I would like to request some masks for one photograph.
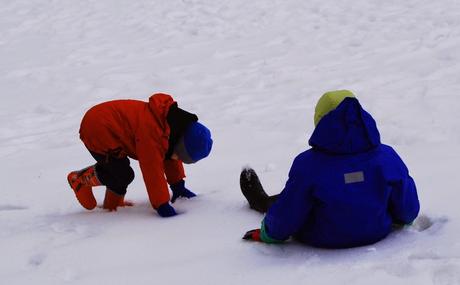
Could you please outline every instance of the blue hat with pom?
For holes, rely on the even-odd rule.
[[[176,145],[174,151],[183,162],[188,164],[196,162],[208,156],[212,148],[213,141],[211,137],[211,133],[209,129],[202,124],[198,122],[192,122],[187,128],[184,134],[180,139]]]

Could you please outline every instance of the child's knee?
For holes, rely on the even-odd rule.
[[[114,173],[113,177],[118,187],[126,187],[134,180],[135,174],[133,169],[128,165],[119,170]]]
[[[129,185],[134,179],[135,178],[135,174],[134,170],[130,167],[126,169],[124,180],[125,185]]]
[[[117,171],[115,175],[115,173],[113,173],[111,181],[107,185],[108,188],[116,194],[124,196],[126,193],[127,188],[129,184],[133,181],[135,176],[134,171],[131,167],[128,167],[123,169],[123,171]]]

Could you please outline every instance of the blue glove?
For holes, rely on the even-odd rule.
[[[186,181],[182,180],[177,183],[170,186],[171,190],[172,190],[173,194],[171,201],[171,203],[173,203],[177,200],[176,199],[180,197],[191,198],[196,196],[196,194],[195,194],[186,188],[185,187],[185,182]]]
[[[177,215],[177,214],[174,208],[168,203],[163,203],[157,210],[158,214],[162,217],[171,217]]]

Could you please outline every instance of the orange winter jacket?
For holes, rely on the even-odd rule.
[[[148,103],[136,100],[116,100],[102,103],[93,107],[87,112],[82,120],[80,130],[80,137],[88,149],[96,153],[122,158],[126,156],[138,160],[151,204],[156,209],[164,203],[168,202],[170,198],[167,183],[172,184],[178,182],[185,177],[182,161],[165,159],[168,148],[168,141],[170,133],[170,128],[166,120],[169,109],[175,102],[170,95],[158,93],[151,96]]]

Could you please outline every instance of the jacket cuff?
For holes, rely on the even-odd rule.
[[[278,240],[273,238],[268,235],[264,220],[263,220],[261,224],[261,227],[260,238],[263,242],[268,243],[281,243],[284,241],[282,240]]]

